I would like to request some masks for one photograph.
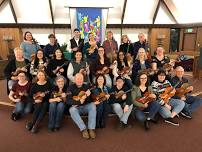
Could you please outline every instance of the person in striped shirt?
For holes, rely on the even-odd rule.
[[[160,115],[165,119],[165,122],[169,123],[176,126],[179,126],[179,123],[174,120],[174,117],[180,113],[184,107],[185,105],[184,101],[178,99],[174,99],[170,97],[167,99],[169,99],[168,102],[167,102],[160,97],[166,90],[169,86],[170,88],[171,86],[172,90],[168,92],[173,93],[175,93],[175,89],[167,79],[166,81],[166,72],[164,70],[160,69],[157,73],[157,77],[155,81],[153,81],[151,85],[154,93],[156,94],[158,101],[159,102],[161,106],[159,110]]]

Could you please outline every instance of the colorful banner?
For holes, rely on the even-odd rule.
[[[81,36],[84,40],[85,42],[88,41],[88,33],[93,33],[97,42],[101,42],[102,38],[102,9],[100,8],[78,8],[76,9],[77,21],[77,26],[80,30]]]

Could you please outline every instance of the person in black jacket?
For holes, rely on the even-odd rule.
[[[149,69],[151,68],[151,64],[149,60],[148,61],[147,56],[144,48],[140,48],[138,51],[138,53],[136,57],[136,61],[135,59],[132,70],[132,80],[133,84],[135,84],[136,78],[139,72],[144,70]]]
[[[68,62],[64,57],[64,55],[61,49],[57,49],[54,54],[53,60],[52,58],[47,66],[47,72],[48,76],[52,79],[51,82],[53,82],[53,78],[54,80],[57,76],[61,75],[65,77],[66,78],[67,78],[67,74],[66,76],[67,70]]]
[[[122,130],[122,129],[127,127],[130,128],[131,126],[132,125],[128,125],[127,120],[128,122],[128,118],[131,112],[133,107],[131,93],[129,89],[125,84],[124,86],[124,81],[122,77],[120,76],[119,75],[116,79],[116,85],[112,87],[110,93],[115,93],[110,95],[109,103],[111,104],[114,111],[118,116],[120,121],[119,122],[117,128],[117,129]],[[121,91],[124,93],[119,95],[118,95],[120,92]]]
[[[148,44],[146,42],[145,35],[143,33],[139,33],[138,36],[139,41],[135,42],[133,46],[133,50],[132,54],[134,57],[134,61],[135,59],[139,49],[142,48],[144,48],[147,53],[148,51]]]
[[[75,55],[75,52],[79,50],[80,51],[82,52],[84,45],[84,38],[83,40],[80,36],[80,32],[78,28],[75,28],[74,31],[74,36],[71,40],[70,38],[70,48],[73,53],[72,57],[76,56]]]
[[[95,132],[96,120],[96,107],[94,103],[92,101],[90,97],[91,93],[90,89],[88,85],[84,84],[84,78],[82,74],[81,73],[77,73],[75,76],[75,84],[70,85],[67,91],[72,93],[67,98],[67,104],[71,105],[70,109],[69,110],[71,117],[76,124],[79,128],[82,133],[82,137],[86,139],[92,138],[93,140],[96,136]],[[82,113],[88,113],[88,127],[86,127],[86,126],[80,115]]]
[[[10,89],[11,90],[13,85],[17,82],[17,73],[18,75],[17,71],[23,70],[22,71],[28,72],[29,61],[24,58],[23,55],[23,49],[19,48],[21,47],[17,47],[14,49],[15,59],[11,60],[7,65],[4,70],[4,73],[6,77],[8,82],[7,84],[8,90],[8,94]]]
[[[59,43],[57,43],[56,38],[54,34],[50,34],[48,37],[48,38],[50,42],[43,48],[45,57],[49,59],[52,59],[55,51],[57,49],[60,47]]]
[[[184,77],[184,68],[180,66],[179,66],[175,68],[176,74],[171,80],[172,85],[174,86],[179,82],[181,82],[176,87],[177,92],[176,93],[174,97],[174,98],[179,99],[185,101],[185,105],[183,109],[180,114],[186,118],[191,119],[192,117],[192,113],[198,109],[202,104],[202,98],[195,96],[190,95],[189,93],[193,91],[193,86],[188,83],[188,79]],[[181,91],[178,90],[180,89]]]
[[[127,35],[122,35],[121,40],[122,43],[119,48],[119,53],[120,51],[124,52],[125,55],[132,55],[133,47],[133,46]]]
[[[95,82],[96,88],[92,90],[92,97],[96,106],[97,111],[96,120],[96,128],[105,128],[106,124],[106,118],[109,110],[108,101],[108,100],[110,96],[108,93],[109,92],[109,88],[106,85],[106,79],[104,75],[97,75],[96,78]]]

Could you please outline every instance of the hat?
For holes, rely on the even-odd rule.
[[[49,34],[48,38],[55,38],[55,35],[53,34]]]

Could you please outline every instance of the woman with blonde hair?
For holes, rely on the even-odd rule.
[[[134,84],[136,78],[138,74],[138,72],[142,71],[143,70],[151,68],[151,64],[149,60],[147,59],[147,55],[144,48],[140,48],[138,51],[138,53],[134,62],[132,72],[132,80]]]

